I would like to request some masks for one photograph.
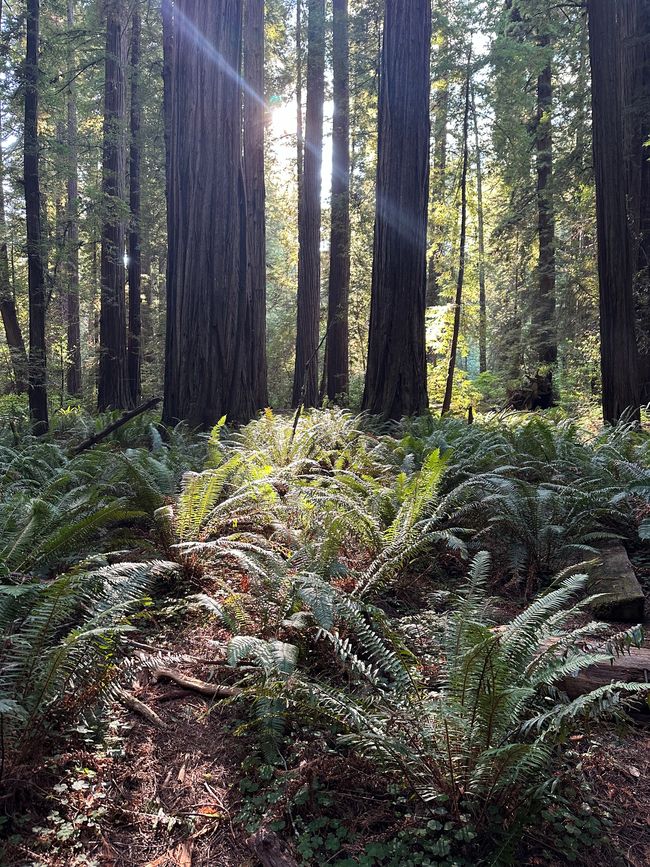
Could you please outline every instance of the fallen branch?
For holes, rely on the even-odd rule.
[[[232,687],[213,684],[194,678],[185,675],[175,670],[163,668],[157,668],[152,673],[154,680],[166,679],[171,681],[186,689],[191,690],[210,697],[233,697],[242,693],[242,690],[236,687]]]
[[[125,413],[102,430],[85,440],[73,449],[72,455],[77,455],[91,448],[101,441],[136,417],[158,405],[161,401],[161,397],[156,397]]]
[[[165,722],[154,711],[141,701],[131,694],[121,689],[117,693],[117,700],[126,707],[143,717],[151,724],[158,728],[163,729],[167,727]]]

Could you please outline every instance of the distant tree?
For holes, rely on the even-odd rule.
[[[244,140],[243,145],[244,173],[246,200],[246,304],[250,306],[251,321],[248,330],[252,396],[255,409],[262,409],[268,405],[266,346],[266,241],[265,218],[265,135],[266,109],[264,95],[264,0],[246,0],[244,15],[244,66],[243,123]]]
[[[125,219],[126,197],[126,159],[124,135],[126,96],[126,50],[125,27],[127,20],[125,0],[105,0],[106,34],[103,151],[103,177],[102,184],[104,213],[102,230],[101,263],[100,357],[99,361],[98,410],[129,407],[132,402],[127,379],[127,329],[125,291],[126,273],[124,262],[126,243]]]
[[[242,89],[238,73],[242,44],[242,5],[240,0],[177,0],[166,15],[167,132],[168,146],[168,250],[166,362],[163,419],[167,423],[185,419],[194,427],[208,428],[226,414],[230,422],[248,421],[254,411],[249,371],[242,366],[250,362],[250,340],[247,331],[250,314],[240,302],[246,293],[244,213],[244,184],[241,169],[242,139]]]
[[[82,368],[80,322],[79,275],[78,168],[78,141],[76,91],[76,84],[71,81],[67,96],[67,146],[68,162],[67,171],[66,258],[67,285],[66,290],[67,351],[66,387],[69,395],[80,396],[82,392]],[[74,0],[67,0],[67,30],[71,32],[74,26]],[[70,59],[72,69],[74,66],[74,53]]]
[[[142,355],[141,338],[142,330],[141,307],[142,277],[141,224],[141,103],[140,88],[141,22],[139,0],[135,0],[133,7],[131,27],[130,60],[130,141],[129,164],[129,196],[130,222],[128,238],[128,307],[127,374],[131,402],[135,404],[139,401],[141,394],[141,375]]]
[[[4,184],[5,178],[4,159],[2,147],[2,108],[0,104],[0,313],[2,318],[12,366],[15,391],[19,393],[26,392],[28,388],[28,360],[22,331],[18,318],[15,301],[10,280],[10,269],[8,252]],[[0,30],[2,26],[3,2],[0,0]],[[3,38],[3,50],[8,50],[6,44]]]
[[[318,357],[320,306],[321,177],[322,167],[324,91],[325,83],[325,0],[308,0],[307,67],[307,95],[301,191],[298,218],[299,242],[296,349],[293,391],[293,405],[315,406],[318,401]]]
[[[350,274],[350,124],[349,101],[350,97],[348,0],[333,0],[333,112],[330,262],[328,297],[328,317],[325,359],[325,370],[328,399],[333,402],[340,395],[347,395],[349,386],[349,345],[348,329]]]
[[[429,120],[431,11],[430,0],[386,0],[378,114],[379,129],[376,203],[368,361],[363,408],[386,419],[422,413],[428,405],[425,347],[425,297],[430,124]]]
[[[39,57],[40,7],[39,0],[27,0],[27,31],[25,69],[24,140],[24,181],[26,213],[30,333],[29,362],[29,405],[32,428],[36,436],[46,433],[49,427],[47,391],[47,353],[45,329],[45,318],[47,302],[46,279],[46,269],[44,263],[44,244],[42,235],[38,117],[39,89]]]
[[[461,221],[459,251],[459,264],[458,268],[451,343],[445,392],[442,408],[443,415],[450,411],[453,393],[454,374],[455,370],[460,329],[466,257],[467,211],[468,206],[467,185],[469,162],[469,121],[471,101],[471,47],[467,63],[465,87],[463,122],[461,184]]]
[[[635,334],[632,247],[628,223],[626,194],[626,170],[624,161],[623,118],[624,92],[622,78],[622,12],[627,0],[588,0],[590,50],[592,74],[593,147],[596,189],[600,299],[601,360],[604,420],[614,424],[627,409],[639,419],[638,355]]]

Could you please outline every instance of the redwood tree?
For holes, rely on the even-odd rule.
[[[244,77],[246,85],[243,97],[243,119],[244,141],[243,151],[246,204],[246,302],[250,307],[251,324],[248,329],[251,379],[250,385],[255,409],[262,409],[268,405],[266,346],[266,242],[265,219],[265,157],[264,153],[266,112],[264,97],[264,0],[247,0],[244,13]]]
[[[330,264],[328,294],[328,319],[325,357],[327,392],[329,400],[334,401],[339,395],[347,396],[349,384],[348,316],[350,279],[350,151],[349,78],[349,43],[348,0],[333,0],[333,112]]]
[[[315,406],[318,401],[318,358],[320,303],[321,177],[322,163],[325,54],[325,0],[308,0],[307,53],[307,94],[304,139],[302,181],[298,217],[299,245],[296,350],[293,392],[293,405]]]
[[[38,436],[48,431],[49,424],[48,417],[45,319],[47,300],[41,216],[41,204],[39,158],[38,113],[39,91],[38,83],[39,25],[40,8],[39,0],[27,0],[27,31],[25,68],[24,181],[26,212],[29,310],[29,408],[33,432]]]
[[[79,289],[79,245],[78,200],[77,112],[75,86],[72,82],[67,97],[67,139],[68,159],[67,182],[67,208],[66,269],[67,275],[66,308],[67,330],[67,354],[66,385],[68,395],[79,396],[82,392],[81,352]],[[74,25],[74,0],[67,0],[67,23],[70,32]]]
[[[128,242],[128,351],[127,370],[130,398],[133,403],[137,403],[141,395],[141,295],[142,273],[141,248],[141,157],[140,134],[141,121],[140,82],[141,24],[138,0],[133,7],[131,38],[130,65],[130,142],[129,165],[129,192],[130,224]]]
[[[106,38],[104,104],[103,179],[104,221],[102,229],[101,268],[100,355],[99,361],[98,410],[128,407],[131,403],[127,377],[127,342],[124,257],[125,249],[125,221],[124,217],[126,180],[124,133],[126,93],[125,69],[126,63],[126,42],[125,38],[126,8],[124,0],[106,0]]]
[[[423,412],[428,405],[425,348],[426,251],[430,124],[429,120],[431,7],[429,0],[386,0],[380,82],[377,190],[368,364],[363,405],[364,409],[386,418],[396,418]]]
[[[19,394],[28,390],[28,363],[26,350],[21,327],[18,319],[15,301],[10,279],[10,272],[7,239],[7,230],[4,191],[4,163],[2,145],[2,108],[0,104],[0,314],[2,318],[11,361],[14,380],[14,388]],[[3,4],[0,0],[0,28],[2,21]],[[3,49],[7,51],[7,45],[3,42]]]
[[[628,227],[623,137],[623,106],[621,18],[622,8],[628,0],[588,0],[589,33],[592,79],[593,145],[596,193],[600,306],[601,361],[604,420],[614,424],[628,408],[639,418],[638,352],[636,343],[633,292],[633,265],[630,233]]]
[[[208,428],[226,414],[230,421],[245,421],[252,408],[252,398],[239,365],[245,360],[249,344],[242,350],[246,324],[241,315],[240,297],[245,291],[245,246],[242,242],[243,185],[240,168],[242,140],[241,109],[242,103],[241,82],[237,74],[241,52],[242,14],[241,0],[177,0],[166,16],[166,49],[168,124],[168,250],[166,363],[163,419],[167,424],[184,418],[193,426]]]

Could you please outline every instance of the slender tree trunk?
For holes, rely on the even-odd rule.
[[[2,106],[0,103],[0,313],[2,317],[14,378],[14,388],[17,393],[27,392],[28,386],[28,360],[21,328],[18,319],[11,281],[7,239],[7,230],[3,182],[4,178],[4,163],[2,147]],[[0,0],[0,29],[2,24],[2,17],[3,5]],[[3,46],[6,50],[6,44],[3,39]]]
[[[140,75],[141,31],[140,8],[136,0],[133,10],[132,21],[130,69],[131,80],[130,127],[129,185],[130,224],[128,243],[128,278],[129,290],[128,313],[128,354],[127,369],[131,403],[135,405],[139,402],[141,395],[141,361],[142,357],[141,342],[142,323],[141,318],[141,295],[142,273],[141,248],[141,152],[140,137],[141,117]]]
[[[40,187],[38,117],[39,0],[27,0],[27,33],[25,75],[24,173],[26,211],[30,334],[29,363],[29,403],[31,423],[34,434],[39,435],[46,433],[49,427],[47,392],[47,354],[45,328],[45,318],[47,297],[41,226],[41,200]]]
[[[67,354],[66,387],[69,395],[78,396],[82,395],[82,370],[80,323],[79,280],[79,245],[78,200],[77,113],[75,86],[73,82],[70,86],[67,98],[67,138],[68,160],[67,195],[67,231],[66,246],[67,280],[66,303],[67,331]],[[67,23],[70,32],[74,25],[74,0],[67,0]]]
[[[542,364],[554,364],[557,360],[557,339],[555,319],[555,294],[556,272],[555,239],[555,218],[553,194],[553,153],[552,120],[553,99],[551,62],[549,57],[537,79],[537,111],[535,136],[536,156],[539,256],[537,273],[538,285],[538,295],[533,307],[533,325],[538,361]],[[550,55],[551,38],[545,34],[538,38],[539,47]]]
[[[251,388],[255,409],[262,409],[268,405],[266,342],[266,242],[265,219],[265,121],[266,107],[264,97],[264,0],[247,0],[244,15],[244,76],[246,83],[243,106],[244,136],[244,171],[246,202],[247,261],[246,266],[246,295],[251,308],[250,346]]]
[[[461,184],[461,221],[459,255],[459,265],[456,290],[452,338],[445,392],[442,409],[442,415],[448,413],[451,407],[460,325],[466,253],[467,207],[467,180],[469,157],[469,119],[471,99],[471,47],[467,64],[467,74],[465,86],[465,99],[463,125],[463,154]]]
[[[299,247],[297,313],[296,352],[293,391],[293,405],[315,406],[318,401],[318,356],[320,309],[320,270],[321,194],[325,52],[325,0],[308,0],[307,104],[306,108],[304,160],[298,220],[299,226]]]
[[[449,102],[449,74],[446,68],[448,60],[448,40],[446,32],[443,32],[440,54],[441,71],[443,75],[443,83],[436,96],[435,104],[433,164],[431,190],[432,208],[431,231],[431,240],[433,248],[428,262],[427,283],[427,306],[437,305],[440,300],[440,276],[441,240],[440,235],[441,227],[436,224],[436,209],[444,207],[447,163],[447,145]]]
[[[169,82],[168,87],[169,127],[167,322],[165,394],[163,416],[165,424],[184,419],[193,427],[210,428],[225,414],[231,422],[246,421],[245,414],[253,409],[251,394],[241,391],[248,375],[237,367],[249,347],[242,318],[241,296],[246,284],[242,259],[246,249],[241,227],[245,209],[241,163],[242,141],[241,117],[242,95],[239,76],[242,32],[242,4],[237,0],[175,0],[167,34]],[[214,63],[215,51],[221,60]]]
[[[300,202],[302,191],[303,159],[304,144],[303,123],[303,53],[302,16],[302,0],[296,0],[296,120],[297,176],[298,202]]]
[[[365,410],[385,418],[398,418],[423,412],[428,406],[425,347],[426,254],[430,135],[429,107],[430,77],[431,4],[429,0],[386,0],[378,114],[379,133],[378,142],[377,191],[368,362],[363,405]]]
[[[341,396],[347,396],[349,387],[349,337],[348,332],[350,272],[350,153],[349,74],[349,45],[348,0],[333,0],[333,92],[334,110],[333,123],[330,261],[328,303],[328,320],[326,344],[326,371],[327,393],[330,402]]]
[[[626,199],[626,177],[623,141],[623,99],[620,33],[621,0],[588,0],[592,87],[593,140],[597,219],[600,298],[601,363],[603,398],[603,415],[606,422],[615,423],[628,408],[639,419],[638,353],[636,344],[633,293],[633,269],[630,234],[628,230]]]
[[[103,171],[102,183],[105,213],[102,231],[101,272],[100,354],[99,362],[98,407],[100,411],[129,407],[131,403],[127,377],[127,339],[124,254],[125,250],[125,203],[126,173],[124,132],[126,93],[125,69],[126,63],[126,43],[124,30],[126,15],[124,0],[106,0],[107,27],[106,36]]]
[[[474,126],[477,181],[478,258],[479,278],[479,371],[483,374],[487,369],[487,320],[486,297],[484,225],[483,196],[482,159],[479,132],[478,119],[474,89],[472,87],[472,107]]]

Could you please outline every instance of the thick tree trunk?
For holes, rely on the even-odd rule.
[[[650,138],[650,0],[628,0],[621,10],[621,36],[623,41],[622,70],[624,93],[624,151],[627,176],[626,182],[629,225],[632,237],[632,252],[635,274],[634,290],[637,320],[637,338],[639,358],[640,401],[644,404],[650,402],[650,174],[649,153],[646,144]]]
[[[103,164],[103,191],[105,214],[102,232],[101,271],[100,355],[99,362],[98,407],[101,412],[111,408],[128,408],[131,404],[127,375],[127,336],[125,290],[125,222],[124,218],[126,179],[124,128],[126,95],[125,69],[126,63],[126,43],[124,30],[126,19],[124,0],[106,0],[107,23],[106,30],[105,86]]]
[[[66,275],[67,279],[66,299],[67,349],[66,387],[69,395],[78,396],[82,395],[82,372],[79,289],[79,245],[78,200],[77,113],[75,86],[71,84],[67,99],[67,144],[68,152],[67,197]],[[74,27],[74,7],[73,0],[67,0],[67,22],[69,31]]]
[[[141,117],[140,78],[141,30],[140,9],[136,0],[132,17],[130,69],[131,81],[129,180],[130,225],[128,243],[128,350],[127,371],[131,404],[137,404],[141,395],[141,334],[142,330],[141,315],[141,295],[142,273],[141,248],[141,150],[140,139]]]
[[[538,293],[533,306],[533,333],[539,364],[554,364],[557,360],[557,338],[555,320],[555,295],[556,273],[555,238],[555,217],[552,185],[553,181],[553,154],[552,117],[553,99],[551,62],[549,57],[537,79],[537,112],[535,134],[537,184],[538,230],[539,257],[537,271]],[[541,35],[538,40],[541,51],[551,52],[551,43],[549,35]]]
[[[633,270],[631,242],[627,221],[626,194],[626,174],[623,156],[623,100],[620,31],[621,0],[589,0],[589,48],[591,59],[593,123],[594,129],[594,170],[596,182],[596,208],[598,228],[598,271],[600,283],[600,312],[601,366],[603,386],[603,416],[606,422],[616,423],[627,408],[639,419],[638,357],[634,325]]]
[[[349,101],[349,43],[348,0],[333,0],[333,96],[334,106],[332,148],[332,173],[330,263],[328,295],[328,320],[326,344],[326,372],[327,395],[330,401],[347,396],[349,387],[349,340],[348,331],[350,272],[350,128]]]
[[[264,97],[264,0],[247,0],[244,15],[244,76],[246,84],[243,101],[244,155],[244,172],[246,199],[247,260],[246,265],[246,295],[251,312],[250,345],[251,389],[255,409],[262,409],[268,405],[266,345],[266,242],[265,219],[265,121],[266,107]]]
[[[176,0],[166,36],[169,75],[168,92],[169,120],[167,322],[165,392],[163,418],[166,423],[186,419],[192,427],[211,427],[225,414],[231,422],[244,421],[252,406],[252,397],[239,386],[248,379],[236,365],[245,353],[239,345],[243,331],[240,300],[245,284],[241,222],[245,207],[241,171],[241,82],[236,73],[240,67],[242,24],[242,4],[237,0]]]
[[[27,32],[25,74],[24,174],[27,238],[30,333],[29,362],[29,404],[32,429],[37,436],[46,433],[49,427],[47,392],[47,354],[45,328],[45,318],[47,298],[41,227],[41,204],[39,162],[38,110],[39,5],[39,0],[27,0]]]
[[[299,206],[299,246],[296,351],[292,405],[316,406],[318,400],[318,357],[320,306],[320,279],[321,183],[323,134],[324,78],[325,60],[325,0],[308,0],[307,96],[302,184]]]
[[[442,408],[442,416],[450,411],[453,393],[453,386],[460,327],[466,253],[467,211],[467,179],[469,159],[469,119],[471,99],[471,48],[467,64],[467,73],[465,85],[465,101],[463,121],[463,153],[461,183],[461,222],[459,252],[459,266],[457,280],[452,337],[445,393]]]
[[[483,196],[482,157],[481,151],[476,103],[474,90],[472,87],[472,109],[474,122],[477,195],[478,245],[479,291],[479,369],[480,373],[487,372],[487,319],[486,296],[484,223]]]
[[[596,192],[600,296],[601,363],[603,398],[603,415],[606,422],[615,423],[628,408],[639,419],[638,357],[635,333],[632,250],[627,218],[626,197],[626,176],[623,141],[623,99],[620,32],[621,0],[588,0],[592,83],[593,143]]]
[[[428,406],[425,347],[426,254],[430,126],[429,120],[431,9],[430,0],[386,0],[383,49],[380,81],[377,192],[368,363],[363,404],[364,409],[385,418],[398,418],[423,412]]]
[[[303,118],[303,49],[302,0],[296,0],[296,142],[297,176],[298,202],[300,202],[302,189],[303,159],[304,145]]]

